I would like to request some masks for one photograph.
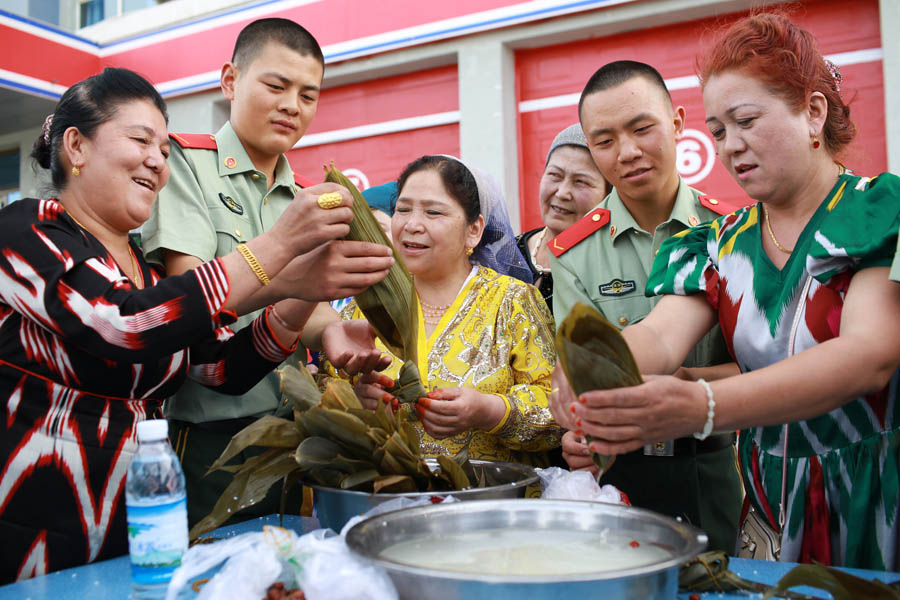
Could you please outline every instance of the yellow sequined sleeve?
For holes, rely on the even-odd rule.
[[[506,394],[499,394],[507,403],[508,410],[505,418],[489,433],[500,438],[505,445],[516,450],[531,451],[543,451],[559,446],[563,431],[556,423],[549,410],[549,395],[551,391],[551,378],[556,359],[552,333],[554,329],[553,320],[539,291],[533,286],[517,282],[507,293],[498,316],[497,329],[511,340],[510,362],[514,383]]]

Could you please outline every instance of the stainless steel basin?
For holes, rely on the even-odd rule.
[[[371,560],[388,571],[402,598],[411,600],[452,599],[474,600],[478,599],[505,600],[588,598],[643,600],[657,598],[669,600],[676,597],[679,566],[705,549],[708,537],[696,528],[650,511],[623,506],[591,502],[533,499],[491,500],[417,507],[377,515],[354,525],[347,533],[346,541],[352,551]],[[597,531],[607,528],[617,536],[625,537],[665,549],[667,558],[653,564],[614,571],[604,570],[600,564],[596,571],[559,576],[515,576],[471,574],[421,567],[382,558],[381,552],[400,542],[458,531],[503,529],[531,529],[539,537],[543,532],[564,530]]]
[[[537,484],[538,478],[533,468],[522,464],[479,460],[470,460],[474,468],[485,470],[498,485],[450,492],[374,493],[352,491],[306,483],[304,484],[315,490],[316,515],[323,528],[331,528],[338,533],[351,518],[365,513],[377,505],[395,498],[412,498],[433,497],[438,501],[450,495],[461,501],[471,500],[524,498],[527,486]],[[434,458],[425,460],[433,470],[437,468],[437,462]]]

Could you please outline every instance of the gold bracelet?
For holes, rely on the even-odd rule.
[[[253,272],[262,284],[264,287],[270,283],[270,279],[265,271],[255,256],[245,244],[239,244],[236,249],[244,258]]]
[[[289,324],[278,314],[276,310],[276,306],[273,304],[269,313],[272,318],[287,331],[299,333],[302,329],[302,327],[293,326]]]

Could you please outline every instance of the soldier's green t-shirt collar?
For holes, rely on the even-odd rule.
[[[622,234],[632,229],[643,231],[633,217],[618,195],[618,191],[614,188],[606,200],[606,207],[610,212],[610,223],[609,228],[612,238],[616,239]],[[669,219],[660,224],[660,227],[672,222],[677,221],[687,227],[695,225],[694,221],[698,219],[696,212],[696,203],[694,194],[689,186],[679,176],[679,185],[674,206]],[[645,232],[651,235],[655,232]]]
[[[218,152],[218,174],[223,177],[251,172],[259,172],[247,154],[230,121],[225,123],[215,135]],[[285,155],[281,154],[276,164],[274,188],[281,186],[285,186],[291,189],[292,193],[296,192],[293,172]]]

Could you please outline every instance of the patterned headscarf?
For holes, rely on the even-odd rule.
[[[470,258],[470,262],[491,268],[501,274],[511,276],[527,283],[533,283],[532,274],[516,244],[502,192],[498,181],[490,174],[456,157],[444,155],[460,163],[473,175],[478,189],[480,208],[485,224],[481,240]]]

